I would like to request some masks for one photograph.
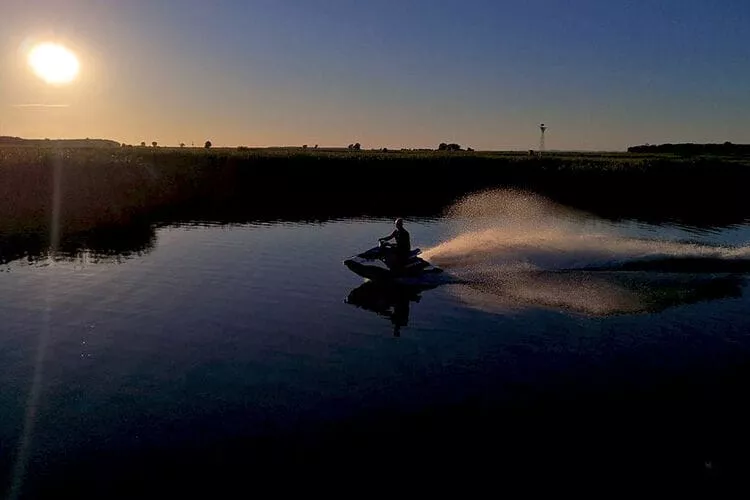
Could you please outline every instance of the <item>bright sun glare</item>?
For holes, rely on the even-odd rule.
[[[58,85],[71,83],[75,79],[78,74],[80,65],[78,60],[74,53],[61,45],[53,43],[44,43],[36,46],[29,52],[28,59],[29,64],[37,76],[49,84]]]

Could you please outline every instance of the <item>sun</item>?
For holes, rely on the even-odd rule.
[[[53,85],[63,85],[68,84],[74,81],[79,73],[80,65],[76,56],[73,52],[61,45],[54,43],[42,43],[32,48],[28,56],[28,62],[35,74],[47,83]]]

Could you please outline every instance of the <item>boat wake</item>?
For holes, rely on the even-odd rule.
[[[505,312],[531,305],[566,309],[598,315],[655,311],[680,304],[741,294],[746,274],[750,274],[750,246],[728,247],[693,242],[627,237],[614,225],[555,204],[537,195],[516,191],[496,190],[470,196],[451,207],[448,214],[453,223],[454,237],[424,252],[424,258],[444,269],[464,284],[451,287],[463,301],[480,309]]]

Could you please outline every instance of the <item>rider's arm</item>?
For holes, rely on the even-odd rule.
[[[379,241],[384,241],[382,242],[388,241],[395,238],[397,233],[398,232],[394,230],[389,236],[385,237],[379,239]]]

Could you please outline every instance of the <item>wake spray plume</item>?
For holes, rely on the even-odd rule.
[[[456,276],[464,284],[451,287],[461,299],[479,309],[505,312],[532,305],[566,309],[597,315],[651,311],[669,307],[679,298],[689,301],[704,296],[707,287],[714,292],[721,272],[727,294],[736,294],[744,280],[726,273],[750,273],[750,247],[724,247],[675,241],[627,237],[614,225],[587,214],[558,205],[536,194],[513,190],[494,190],[468,196],[451,207],[447,214],[454,234],[452,238],[425,251],[425,258]]]

